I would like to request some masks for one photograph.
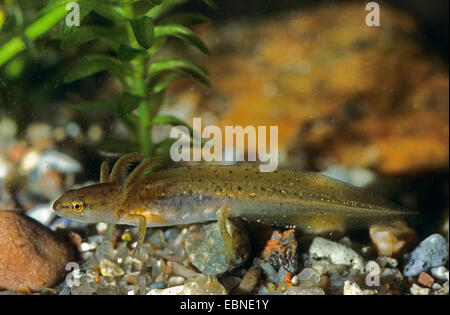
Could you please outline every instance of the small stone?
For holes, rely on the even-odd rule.
[[[166,241],[169,242],[177,238],[180,233],[180,230],[177,228],[170,228],[164,232],[164,236]]]
[[[291,282],[294,286],[297,286],[299,283],[298,276],[296,275],[292,277]]]
[[[199,276],[202,275],[198,273],[193,270],[186,267],[178,263],[174,262],[171,263],[174,273],[177,275],[182,276],[189,279],[190,278],[194,278]]]
[[[298,275],[298,279],[300,282],[301,283],[308,281],[310,281],[314,283],[319,283],[320,279],[320,276],[318,272],[311,268],[304,268]]]
[[[418,246],[412,253],[406,266],[403,273],[406,277],[412,277],[416,276],[422,272],[434,267],[436,267],[444,265],[447,259],[448,255],[447,243],[444,237],[439,234],[433,234],[421,242]]]
[[[418,281],[419,283],[426,287],[432,287],[434,280],[429,274],[425,272],[421,272],[419,276]]]
[[[182,294],[181,292],[185,289],[184,285],[180,285],[178,286],[171,287],[164,289],[153,289],[148,292],[147,295],[178,295]]]
[[[163,281],[158,281],[160,282],[156,282],[150,285],[149,289],[151,290],[156,289],[163,289],[167,288],[167,283]]]
[[[44,225],[48,226],[52,220],[55,216],[55,213],[47,203],[45,204],[38,204],[36,205],[31,209],[27,211],[27,215],[32,218],[41,223]]]
[[[380,277],[383,283],[388,283],[390,288],[396,290],[400,290],[403,284],[404,277],[403,276],[401,272],[396,268],[384,268],[381,270]]]
[[[64,277],[67,272],[65,268],[68,263],[75,260],[74,250],[70,243],[60,237],[48,228],[23,214],[13,211],[5,211],[0,211],[0,290],[4,289],[16,291],[23,290],[39,291],[46,287],[51,287],[55,285]]]
[[[434,278],[445,281],[448,281],[449,279],[449,271],[443,266],[438,266],[440,267],[431,268],[431,274],[432,274]]]
[[[346,280],[344,283],[343,294],[346,295],[372,295],[377,294],[377,291],[375,290],[365,290],[361,289],[359,285],[355,282],[354,281]]]
[[[309,255],[314,258],[323,258],[328,259],[331,263],[339,265],[344,265],[349,266],[364,273],[365,266],[365,262],[363,257],[357,253],[352,249],[348,247],[338,243],[330,241],[321,237],[315,237],[310,247],[309,251]]]
[[[102,234],[105,233],[108,227],[108,224],[104,222],[100,222],[96,224],[96,228],[97,232],[98,233]]]
[[[443,287],[438,283],[433,283],[433,285],[431,287],[432,290],[439,290]]]
[[[278,279],[278,275],[276,271],[271,264],[267,263],[263,263],[265,264],[261,264],[261,267],[266,278],[266,279],[270,281],[270,282],[277,283]]]
[[[431,289],[427,288],[423,288],[417,285],[418,284],[413,284],[411,288],[410,289],[411,294],[416,295],[429,295],[431,291]]]
[[[228,277],[223,277],[220,282],[225,288],[227,292],[230,292],[241,283],[242,279],[238,277],[234,276],[226,276]]]
[[[440,288],[436,294],[439,295],[448,295],[449,293],[449,283],[448,281],[443,284],[441,290]]]
[[[277,283],[279,283],[283,281],[288,281],[286,280],[291,278],[289,278],[291,274],[285,269],[282,267],[280,267],[277,273]],[[289,280],[288,282],[290,282]]]
[[[100,261],[100,271],[103,276],[108,277],[119,277],[125,274],[125,270],[120,267],[120,266],[106,258],[102,258]]]
[[[294,286],[290,287],[283,293],[286,295],[325,295],[325,293],[323,289],[318,287],[304,287],[298,286],[300,287]]]
[[[186,295],[226,295],[227,293],[224,287],[219,282],[216,277],[204,275],[194,278],[190,279],[185,283],[184,288],[179,294]]]
[[[184,277],[178,276],[173,276],[168,279],[168,285],[171,286],[175,286],[184,284],[184,283],[186,279]]]
[[[403,221],[399,221],[389,225],[377,225],[370,228],[369,232],[371,240],[380,256],[398,257],[407,251],[411,249],[413,245],[417,242],[417,233],[412,229]]]
[[[337,292],[342,291],[342,290],[344,286],[344,280],[337,272],[333,272],[330,276],[330,289],[335,292]]]
[[[79,247],[79,251],[81,252],[85,252],[93,250],[97,247],[97,243],[91,242],[90,243],[86,242],[82,242]]]
[[[295,230],[291,229],[281,233],[276,231],[272,234],[271,239],[267,242],[265,247],[262,252],[261,257],[264,261],[268,262],[273,265],[276,270],[282,267],[289,272],[296,273],[298,268],[298,263],[297,242],[295,236]]]
[[[248,259],[250,251],[250,245],[247,233],[240,223],[228,219],[226,223],[229,234],[232,236],[232,243],[233,249],[229,258],[226,253],[228,252],[221,235],[218,222],[206,225],[200,225],[192,226],[186,235],[185,248],[186,253],[194,266],[200,270],[203,274],[215,276],[237,268],[241,265]]]
[[[239,294],[252,294],[261,277],[261,268],[259,267],[251,267],[245,274],[242,280],[238,286],[234,291],[234,293]]]

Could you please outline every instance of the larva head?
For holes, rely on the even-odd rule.
[[[93,223],[98,222],[115,223],[117,220],[115,213],[116,204],[120,190],[120,185],[115,183],[105,183],[101,184],[96,184],[78,189],[74,190],[69,190],[53,203],[53,208],[59,216],[71,219],[77,221]]]

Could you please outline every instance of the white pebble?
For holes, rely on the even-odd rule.
[[[343,295],[373,295],[377,293],[377,291],[375,290],[362,290],[359,285],[355,282],[353,281],[347,280],[344,283]]]
[[[185,278],[180,276],[173,276],[168,279],[168,283],[169,287],[180,285],[181,285],[185,282]]]
[[[440,266],[431,269],[431,272],[434,278],[436,278],[440,280],[448,281],[449,279],[449,272],[444,266]]]
[[[306,281],[310,281],[314,283],[319,283],[320,279],[320,275],[313,269],[309,268],[304,268],[298,275],[298,279],[301,283]]]
[[[417,285],[418,284],[413,284],[411,288],[410,289],[411,294],[416,295],[429,295],[431,290],[428,288],[423,288]]]
[[[338,243],[330,241],[321,237],[315,237],[310,247],[309,252],[310,257],[317,257],[324,258],[328,259],[331,263],[339,265],[345,265],[350,266],[359,271],[364,273],[365,266],[365,262],[363,257],[357,253],[352,249],[348,247]]]

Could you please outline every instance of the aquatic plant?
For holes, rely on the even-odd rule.
[[[206,70],[192,62],[182,59],[158,59],[154,57],[164,46],[169,37],[177,37],[207,55],[211,53],[204,43],[188,26],[205,22],[209,19],[202,14],[189,12],[173,13],[174,9],[190,1],[188,0],[79,0],[75,1],[63,0],[52,0],[42,9],[37,20],[24,29],[24,33],[11,39],[0,47],[0,66],[25,48],[25,41],[32,41],[46,32],[56,24],[60,22],[60,49],[65,50],[72,49],[97,40],[105,47],[91,54],[82,49],[76,50],[80,54],[64,78],[64,82],[70,83],[104,71],[108,72],[121,86],[122,94],[118,100],[93,100],[77,105],[78,109],[85,111],[110,111],[120,120],[127,132],[129,141],[111,140],[100,145],[102,149],[109,151],[116,150],[122,152],[139,151],[149,156],[156,155],[164,155],[170,149],[171,139],[167,139],[159,143],[152,143],[152,127],[159,124],[188,125],[174,116],[158,116],[167,85],[181,77],[191,77],[205,85],[210,86]],[[64,21],[68,13],[65,6],[70,2],[76,2],[79,7],[80,26],[70,26]],[[211,0],[201,0],[212,8],[216,6]]]

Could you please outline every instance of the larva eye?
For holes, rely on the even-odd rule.
[[[75,212],[79,212],[83,211],[85,207],[85,203],[81,200],[73,200],[71,206],[73,211]]]

